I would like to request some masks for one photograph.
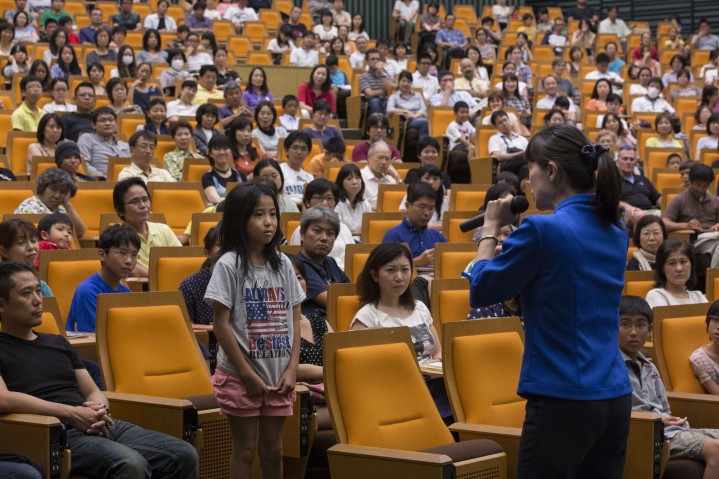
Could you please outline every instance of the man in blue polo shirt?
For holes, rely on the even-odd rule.
[[[401,224],[388,230],[384,237],[383,242],[393,241],[408,244],[416,266],[432,266],[434,262],[434,245],[438,242],[447,242],[446,238],[440,232],[427,228],[428,224],[436,208],[436,193],[433,187],[427,183],[421,182],[412,184],[408,188],[406,206],[407,214]]]

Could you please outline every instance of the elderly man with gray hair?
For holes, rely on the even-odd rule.
[[[392,153],[389,146],[386,142],[380,140],[371,145],[368,152],[368,158],[367,165],[361,171],[362,178],[365,184],[364,198],[368,201],[374,210],[376,210],[379,184],[400,184],[402,181],[397,172],[390,164],[392,160]]]
[[[302,305],[302,311],[305,315],[315,313],[326,314],[327,298],[327,288],[330,283],[351,283],[349,279],[333,258],[329,255],[340,232],[340,221],[338,215],[329,207],[323,205],[310,208],[303,214],[300,225],[301,252],[296,256],[305,266],[306,298]]]
[[[226,103],[224,106],[219,107],[219,122],[222,128],[228,128],[230,123],[241,116],[252,117],[253,113],[246,106],[242,97],[242,91],[240,83],[233,81],[225,82],[224,89],[224,96]]]
[[[46,214],[59,213],[66,214],[72,221],[77,236],[81,237],[86,229],[84,222],[71,203],[71,199],[77,193],[77,186],[68,172],[59,168],[49,168],[37,177],[36,184],[37,195],[26,199],[15,209],[14,214]]]

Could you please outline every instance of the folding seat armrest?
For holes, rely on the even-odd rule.
[[[664,426],[661,419],[661,415],[654,413],[633,411],[631,415],[630,432],[627,447],[627,455],[623,475],[626,479],[642,477],[661,477],[662,454],[664,439],[663,432]]]
[[[719,396],[707,394],[668,392],[667,394],[673,416],[683,417],[687,417],[690,423],[693,428],[708,428],[715,429],[719,428]]]
[[[104,391],[104,395],[108,398],[112,416],[154,431],[158,431],[191,442],[198,450],[201,440],[201,431],[197,411],[192,403],[185,399],[177,399]]]
[[[333,470],[343,471],[342,477],[349,478],[371,477],[375,479],[396,479],[398,470],[402,472],[403,477],[443,478],[452,476],[454,465],[450,457],[444,455],[431,453],[403,451],[398,450],[341,444],[337,444],[328,450],[329,461]]]
[[[31,459],[41,466],[46,473],[45,477],[64,479],[69,476],[70,464],[70,451],[66,447],[65,429],[61,421],[54,417],[28,414],[9,414],[0,416],[0,449],[5,453],[21,455]]]
[[[460,441],[483,439],[491,440],[499,444],[503,449],[507,456],[507,477],[516,477],[516,471],[518,460],[519,445],[522,429],[520,428],[498,426],[477,424],[473,424],[458,422],[449,426],[450,431],[459,435]]]

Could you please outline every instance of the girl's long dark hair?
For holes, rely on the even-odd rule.
[[[229,192],[226,197],[220,232],[221,253],[236,252],[236,267],[242,262],[242,274],[246,276],[251,271],[250,245],[251,241],[248,232],[248,222],[253,217],[262,197],[267,196],[272,197],[277,217],[277,226],[274,236],[263,248],[263,257],[272,271],[279,272],[281,263],[281,258],[277,252],[282,234],[280,227],[280,210],[275,192],[268,186],[259,182],[241,183]]]
[[[362,184],[360,190],[351,204],[354,208],[358,203],[362,202],[364,198],[365,184],[362,178],[360,168],[355,164],[351,163],[343,166],[340,169],[335,182],[339,189],[339,201],[341,202],[349,199],[343,185],[344,180],[349,177],[355,175],[359,177]]]
[[[237,160],[240,155],[239,150],[239,146],[236,139],[236,133],[238,130],[242,130],[248,127],[252,130],[252,123],[247,117],[239,117],[231,122],[225,133],[230,143],[230,147],[233,155],[233,160]],[[255,161],[258,157],[257,149],[250,142],[246,147],[252,161]]]
[[[534,163],[544,169],[548,164],[550,160],[556,162],[562,173],[566,175],[569,186],[578,193],[584,193],[595,192],[595,208],[599,217],[607,223],[621,227],[619,211],[619,203],[621,196],[621,176],[610,153],[606,152],[598,155],[596,171],[593,165],[582,156],[581,151],[585,145],[593,145],[585,134],[575,127],[564,124],[559,124],[542,129],[531,139],[525,152],[525,158],[529,164]]]

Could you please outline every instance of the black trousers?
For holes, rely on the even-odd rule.
[[[609,400],[587,401],[570,400],[534,395],[529,395],[526,407],[526,415],[520,442],[518,472],[518,479],[550,478],[555,479],[620,479],[624,467],[631,412],[631,395]]]

